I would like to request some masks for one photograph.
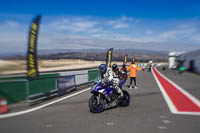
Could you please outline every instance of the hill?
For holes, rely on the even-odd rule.
[[[55,60],[62,59],[81,59],[91,61],[105,61],[106,57],[106,49],[61,49],[57,49],[55,50],[40,50],[38,51],[39,59],[51,59]],[[128,61],[130,61],[134,58],[138,61],[143,62],[147,62],[152,59],[156,62],[167,61],[168,57],[168,52],[164,51],[155,51],[147,50],[129,49],[114,49],[113,54],[113,61],[123,61],[126,54],[128,55]],[[25,59],[25,54],[23,53],[20,54],[18,53],[14,54],[5,56],[0,56],[1,59]]]

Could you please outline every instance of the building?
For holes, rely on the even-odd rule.
[[[195,51],[194,51],[184,54],[184,61],[182,65],[180,65],[186,69],[184,70],[186,70],[198,73],[200,74],[200,49]]]
[[[174,69],[177,68],[178,62],[177,63],[177,58],[184,54],[184,52],[170,52],[168,56],[168,66],[170,69]]]

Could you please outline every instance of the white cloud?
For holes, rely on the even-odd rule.
[[[193,35],[191,38],[192,41],[198,43],[200,43],[200,34],[195,34],[197,35]]]
[[[60,19],[62,20],[57,20],[49,23],[47,26],[53,28],[51,29],[55,29],[59,32],[60,31],[78,32],[83,32],[83,31],[87,32],[94,29],[97,24],[97,22],[93,21],[85,20],[81,19],[83,20],[71,19]]]
[[[134,18],[125,16],[123,16],[118,19],[108,21],[107,24],[111,26],[115,29],[125,28],[129,28],[131,23],[133,23]]]
[[[82,17],[78,18],[71,18],[67,17],[61,19],[57,18],[41,24],[40,28],[39,37],[39,46],[38,44],[39,49],[51,49],[84,48],[107,48],[111,47],[118,48],[138,48],[153,49],[158,48],[161,50],[175,49],[179,45],[183,45],[186,50],[194,48],[200,48],[200,38],[200,30],[196,24],[180,24],[168,30],[163,26],[157,32],[155,27],[145,26],[146,30],[143,30],[143,25],[139,25],[137,35],[133,33],[129,33],[130,30],[127,30],[127,32],[120,32],[122,31],[117,29],[131,29],[138,19],[136,19],[129,17],[124,16],[117,19],[113,20],[93,18],[86,18]],[[28,32],[28,24],[24,24],[17,21],[6,20],[1,22],[0,29],[0,53],[6,49],[10,50],[9,46],[12,47],[17,51],[21,50],[26,51]],[[108,28],[109,25],[113,28]]]
[[[21,25],[20,24],[14,21],[7,21],[6,20],[5,25],[7,25],[8,27],[17,28]]]
[[[155,36],[150,36],[134,37],[130,36],[126,34],[120,34],[112,33],[110,34],[94,34],[93,37],[97,39],[101,39],[112,40],[121,41],[125,41],[137,43],[141,43],[156,42],[160,42],[161,40],[157,38],[159,37]]]
[[[200,25],[199,22],[200,21],[188,21],[190,22],[185,22],[181,24],[178,25],[177,28],[184,29],[196,28],[197,27]]]
[[[182,40],[190,40],[191,37],[195,34],[196,34],[196,29],[174,29],[176,30],[172,30],[165,32],[164,32],[161,34],[160,34],[159,38],[162,40],[177,40],[175,41]]]
[[[117,23],[119,24],[115,24],[114,27],[116,29],[124,28],[128,28],[129,26],[129,24],[121,23]]]
[[[102,28],[92,28],[88,30],[88,33],[102,33],[107,31]]]
[[[146,29],[145,34],[151,35],[153,32],[152,30],[147,30]]]
[[[11,30],[14,31],[20,31],[18,32],[24,31],[24,30],[26,27],[26,25],[22,25],[18,22],[9,20],[2,22],[0,22],[0,31],[3,32],[10,32]]]
[[[170,39],[177,38],[179,36],[185,36],[190,34],[193,33],[193,30],[172,30],[165,32],[160,35],[161,38],[166,39]]]
[[[18,52],[25,51],[27,42],[27,36],[26,31],[27,25],[20,24],[19,22],[10,20],[6,20],[1,22],[0,23],[0,53],[5,52],[9,52],[13,51]]]

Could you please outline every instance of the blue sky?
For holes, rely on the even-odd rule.
[[[112,47],[117,48],[125,48],[158,50],[173,51],[190,51],[200,48],[200,2],[196,1],[172,0],[97,0],[58,0],[54,1],[48,0],[49,1],[44,0],[38,1],[19,0],[17,1],[1,1],[0,8],[0,52],[24,52],[27,47],[28,28],[33,17],[38,14],[42,14],[38,49],[74,49],[99,48],[103,49]]]

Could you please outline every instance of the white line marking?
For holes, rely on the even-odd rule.
[[[48,128],[54,127],[53,126],[49,124],[45,126],[47,127]]]
[[[72,94],[62,98],[56,100],[40,106],[30,109],[18,112],[8,114],[0,115],[0,119],[5,118],[16,116],[32,112],[40,109],[44,108],[53,104],[69,98],[77,95],[87,91],[91,89],[90,87],[88,88],[83,90]]]
[[[113,126],[115,124],[112,122],[107,122],[106,125],[109,126]]]
[[[164,119],[168,118],[165,116],[160,116],[160,118]]]
[[[158,126],[159,129],[164,130],[169,129],[167,127],[163,126]]]
[[[168,124],[172,122],[169,120],[163,120],[163,123]]]
[[[158,84],[159,87],[165,100],[166,101],[169,108],[171,112],[171,113],[175,114],[190,115],[200,115],[200,112],[181,112],[177,110],[175,106],[171,100],[162,86],[160,82],[156,76],[155,75],[154,71],[152,69],[152,72],[157,84]],[[189,98],[191,98],[189,99],[193,101],[191,102],[194,102],[199,108],[200,104],[200,101],[189,93],[179,86],[170,80],[162,74],[155,68],[155,72],[156,71],[168,81],[173,85],[180,91]]]

